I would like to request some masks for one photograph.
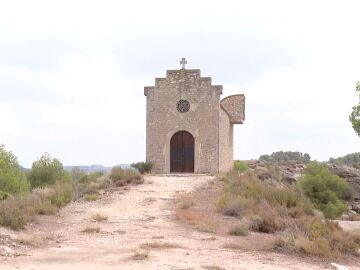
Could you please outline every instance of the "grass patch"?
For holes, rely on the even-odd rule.
[[[228,243],[224,245],[223,244],[223,248],[231,249],[236,250],[240,250],[244,248],[240,245],[235,243]]]
[[[177,244],[173,243],[158,241],[153,241],[155,242],[142,243],[140,247],[144,249],[166,249],[177,248],[181,248],[181,246]]]
[[[149,258],[149,252],[147,251],[136,251],[131,257],[132,260],[144,260]]]
[[[192,199],[188,196],[184,196],[180,197],[177,201],[177,206],[181,208],[182,209],[188,209],[193,206],[194,206],[194,203]]]
[[[297,252],[324,257],[338,258],[342,256],[359,256],[360,242],[360,233],[348,232],[342,230],[337,223],[327,220],[323,216],[313,205],[310,200],[298,186],[281,184],[277,185],[262,181],[258,178],[256,173],[247,171],[242,174],[229,174],[223,181],[223,190],[217,202],[217,210],[223,214],[240,218],[245,218],[248,222],[248,228],[251,230],[264,233],[276,233],[277,235],[273,248],[279,250]],[[242,227],[235,227],[230,229],[229,234],[234,235],[246,233]],[[237,248],[232,244],[228,244],[226,248]]]
[[[210,270],[225,270],[227,269],[218,266],[212,265],[208,265],[206,266],[202,266],[203,269]]]
[[[96,194],[86,194],[84,198],[85,201],[90,201],[88,202],[92,201],[96,201],[98,199],[98,195]]]
[[[108,217],[100,213],[95,213],[91,215],[91,219],[98,222],[107,221]]]
[[[100,231],[100,227],[94,226],[88,226],[84,228],[81,232],[88,233],[99,233]]]
[[[59,208],[70,202],[73,198],[73,191],[71,183],[56,183],[55,185],[42,188],[36,188],[31,193],[22,196],[20,195],[10,197],[0,202],[0,225],[10,227],[15,230],[22,229],[29,222],[34,221],[37,214],[54,214],[58,212]]]
[[[40,236],[33,234],[22,234],[17,237],[17,242],[22,244],[30,246],[37,247],[41,246],[41,245],[44,241],[44,239]]]
[[[213,222],[212,220],[202,213],[198,211],[191,209],[182,209],[177,207],[174,211],[175,211],[175,215],[177,219],[188,224],[193,226],[198,230],[202,232],[207,232],[212,233],[216,231],[216,226]]]
[[[247,227],[244,225],[238,225],[233,227],[228,231],[229,236],[230,235],[237,236],[245,236],[249,234],[249,232],[248,227]]]

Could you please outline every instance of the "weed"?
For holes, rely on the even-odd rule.
[[[142,243],[140,247],[144,249],[164,249],[177,248],[181,248],[181,246],[177,244],[173,243],[159,241],[155,241],[155,242]]]
[[[136,260],[144,260],[149,258],[149,252],[147,251],[136,251],[131,257],[131,259]]]
[[[190,197],[186,196],[183,196],[177,200],[177,205],[182,209],[187,209],[193,206],[194,206],[194,202],[193,201]]]
[[[29,246],[38,247],[43,243],[44,239],[41,237],[37,235],[33,234],[22,234],[17,237],[17,242],[24,244]]]
[[[207,270],[225,270],[227,269],[218,266],[212,265],[206,265],[208,266],[203,266],[201,267]]]
[[[175,214],[177,218],[178,219],[189,224],[194,226],[197,230],[204,232],[215,232],[216,228],[216,227],[212,220],[206,216],[202,213],[194,210],[192,209],[187,209],[175,208]]]
[[[245,236],[249,234],[249,232],[248,228],[244,225],[239,225],[232,227],[228,232],[229,235],[238,236]]]
[[[86,227],[82,230],[82,232],[87,233],[99,233],[100,231],[100,227],[88,226]]]
[[[96,201],[98,199],[98,195],[96,194],[86,194],[84,198],[85,200],[86,201],[90,201],[88,202],[92,201]]]
[[[91,219],[98,222],[105,221],[109,218],[108,217],[102,214],[98,213],[95,213],[91,215]]]

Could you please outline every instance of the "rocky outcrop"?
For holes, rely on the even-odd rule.
[[[332,164],[328,164],[328,167],[332,173],[337,175],[341,177],[346,180],[349,184],[352,192],[353,200],[350,204],[350,208],[354,211],[360,214],[360,170],[348,166],[342,165]]]
[[[360,170],[358,170],[354,168],[342,165],[330,164],[329,163],[328,167],[332,173],[337,175],[343,178],[348,182],[351,187],[353,194],[353,199],[356,201],[360,202]]]

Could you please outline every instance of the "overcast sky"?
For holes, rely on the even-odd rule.
[[[142,87],[154,85],[154,77],[164,77],[166,69],[178,69],[181,56],[188,58],[188,68],[200,68],[203,76],[211,76],[214,84],[224,85],[223,97],[242,92],[246,97],[246,119],[244,124],[235,127],[235,159],[258,158],[260,154],[283,150],[308,152],[315,159],[324,160],[360,150],[360,138],[356,136],[348,120],[351,107],[358,102],[354,84],[360,79],[360,1],[193,1],[63,1],[0,1],[0,143],[17,155],[21,165],[28,167],[46,151],[67,165],[116,164],[145,160],[145,100]]]

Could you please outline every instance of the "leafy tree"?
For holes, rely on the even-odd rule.
[[[239,160],[235,160],[234,162],[234,166],[233,166],[236,172],[241,173],[245,172],[249,167],[247,163],[244,162]]]
[[[301,161],[306,163],[310,162],[311,157],[310,156],[308,153],[295,152],[291,151],[277,151],[279,152],[274,152],[270,155],[267,154],[263,155],[260,156],[259,159],[260,160],[271,162],[288,161]]]
[[[30,182],[32,188],[48,185],[54,185],[58,181],[68,181],[69,177],[68,173],[64,171],[62,163],[57,159],[52,157],[46,152],[39,160],[33,162],[31,170],[28,173],[28,179]]]
[[[139,162],[135,163],[132,163],[131,166],[132,167],[138,170],[141,174],[148,173],[151,171],[153,164],[150,162]]]
[[[350,190],[347,182],[343,179],[338,176],[331,173],[325,166],[317,162],[310,162],[307,166],[304,176],[298,181],[298,185],[302,188],[306,196],[308,196],[313,203],[318,208],[323,212],[325,217],[330,218],[335,218],[339,216],[346,210],[346,205],[340,200],[349,197]]]
[[[329,159],[329,163],[346,165],[351,166],[355,168],[360,169],[360,152],[356,152],[354,153],[348,154],[342,157],[335,158],[331,158]]]
[[[23,194],[29,192],[29,184],[26,179],[25,175],[20,166],[15,155],[11,152],[5,150],[4,145],[0,145],[0,200],[7,198],[11,194]]]
[[[349,120],[352,124],[352,126],[358,136],[360,136],[360,82],[357,82],[356,87],[356,91],[359,92],[359,104],[357,105],[352,108],[352,111],[349,117]]]

